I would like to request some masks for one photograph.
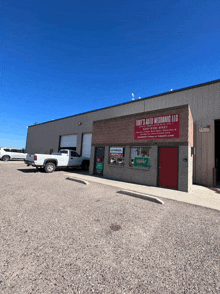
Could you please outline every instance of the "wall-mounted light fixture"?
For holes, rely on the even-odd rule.
[[[82,122],[79,122],[78,124],[79,126],[82,125]]]

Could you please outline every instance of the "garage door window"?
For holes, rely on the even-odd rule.
[[[60,147],[60,149],[66,149],[64,148],[73,149],[73,148],[76,149],[77,145],[77,135],[69,135],[67,136],[61,136]]]

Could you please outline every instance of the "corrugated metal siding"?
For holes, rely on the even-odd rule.
[[[173,93],[171,95],[164,96],[154,99],[145,100],[145,107],[148,111],[165,107],[169,107],[176,106],[184,104],[189,104],[195,125],[196,125],[196,132],[194,135],[195,139],[196,155],[194,160],[196,161],[194,165],[194,182],[200,184],[208,186],[212,186],[213,182],[214,155],[214,119],[220,119],[220,83],[215,83],[202,87],[196,88],[181,92]],[[198,128],[200,126],[205,126],[210,124],[211,128],[210,133],[199,133]]]
[[[200,124],[206,122],[207,118],[213,119],[214,116],[220,116],[220,83],[215,83],[217,84],[209,85],[202,87],[196,88],[181,92],[173,93],[169,95],[158,97],[153,99],[149,99],[145,100],[145,107],[146,111],[154,110],[164,108],[176,106],[185,104],[189,104],[192,114],[195,123]]]
[[[211,132],[206,134],[202,134],[197,131],[194,135],[195,140],[196,154],[194,161],[194,181],[199,184],[210,186],[212,185],[212,171],[214,167],[214,119],[220,119],[220,82],[211,84],[184,90],[179,92],[171,92],[165,95],[155,97],[136,101],[130,103],[79,115],[52,122],[39,125],[29,128],[27,142],[27,148],[28,152],[49,152],[50,148],[57,152],[59,141],[59,136],[78,133],[77,144],[77,151],[80,152],[82,134],[87,132],[92,132],[93,121],[103,119],[131,114],[140,112],[160,109],[169,107],[178,106],[185,104],[189,104],[196,127],[200,126],[211,125]],[[78,125],[79,122],[83,122],[81,126]]]

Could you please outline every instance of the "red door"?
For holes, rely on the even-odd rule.
[[[159,166],[159,186],[162,187],[170,188],[174,189],[178,189],[178,147],[172,148],[174,147],[161,147],[160,150],[159,161],[160,159]]]

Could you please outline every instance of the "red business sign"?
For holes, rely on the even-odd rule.
[[[144,139],[154,139],[175,138],[179,138],[179,122],[180,118],[179,114],[173,114],[171,115],[161,116],[148,118],[138,119],[135,122],[135,131],[134,138],[135,140]]]
[[[110,153],[110,156],[113,157],[123,157],[123,154],[121,153]]]

